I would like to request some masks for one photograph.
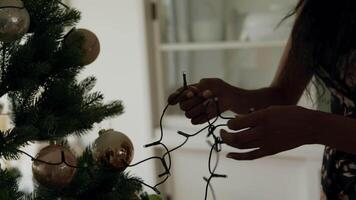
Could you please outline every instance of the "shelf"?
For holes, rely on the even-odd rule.
[[[168,44],[168,43],[160,45],[159,49],[164,52],[175,51],[189,51],[210,50],[220,50],[239,49],[260,48],[266,48],[283,47],[286,45],[286,41],[265,41],[251,42],[229,41],[225,41],[221,42],[217,42],[195,43],[172,43]]]

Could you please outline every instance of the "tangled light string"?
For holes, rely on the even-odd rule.
[[[147,148],[160,145],[164,148],[165,152],[161,157],[157,156],[150,157],[131,165],[127,164],[127,167],[131,168],[139,165],[151,160],[160,160],[165,171],[157,176],[160,178],[164,177],[162,181],[158,182],[156,185],[152,186],[140,180],[131,179],[137,181],[143,185],[150,188],[158,194],[161,194],[157,187],[161,185],[167,181],[171,174],[172,160],[171,153],[181,148],[188,142],[189,138],[196,136],[206,130],[208,133],[206,137],[213,139],[214,143],[208,142],[211,147],[208,160],[208,169],[211,176],[202,178],[206,181],[205,193],[204,198],[206,200],[208,196],[208,191],[210,187],[213,199],[216,199],[215,193],[210,181],[214,178],[225,178],[228,176],[226,175],[216,173],[219,161],[219,154],[222,150],[221,145],[223,143],[220,137],[215,134],[216,129],[220,127],[226,127],[228,124],[221,124],[215,125],[219,118],[220,119],[229,120],[234,118],[228,117],[223,117],[219,111],[218,103],[218,99],[213,98],[208,102],[213,102],[216,106],[217,111],[217,115],[213,121],[208,120],[208,125],[193,134],[189,134],[182,131],[177,131],[177,133],[185,138],[184,142],[174,148],[169,150],[167,146],[162,142],[164,134],[163,127],[163,120],[164,116],[170,105],[168,104],[164,109],[160,118],[160,139],[155,142],[146,145],[143,147]],[[21,150],[17,149],[18,152],[30,157],[32,161],[36,161],[41,162],[45,164],[52,165],[59,165],[64,164],[70,167],[80,169],[89,169],[90,166],[83,166],[85,167],[70,165],[65,159],[64,153],[65,152],[61,151],[61,161],[56,163],[52,163],[41,160],[36,158],[25,152]],[[182,95],[188,88],[186,81],[186,77],[184,73],[183,77],[184,81],[184,88],[178,96]],[[214,166],[212,167],[212,159],[214,151],[216,154],[216,160]],[[167,164],[166,158],[168,158],[168,162]]]
[[[207,120],[208,125],[207,126],[192,134],[189,134],[182,131],[177,131],[177,133],[185,138],[184,142],[169,151],[168,147],[163,143],[162,144],[164,134],[163,127],[163,119],[167,111],[171,104],[167,104],[162,113],[160,120],[160,139],[155,142],[148,144],[144,146],[146,148],[154,146],[162,146],[165,152],[161,158],[157,156],[148,158],[138,162],[134,164],[128,165],[128,167],[133,167],[150,160],[159,160],[166,171],[158,175],[159,178],[165,177],[162,181],[153,186],[148,185],[144,182],[143,184],[152,189],[157,193],[160,194],[160,191],[156,188],[167,181],[171,173],[170,172],[172,164],[171,153],[181,148],[188,142],[189,138],[196,136],[206,130],[208,131],[207,138],[213,138],[214,143],[210,143],[211,148],[210,150],[208,162],[208,167],[210,175],[209,178],[203,177],[206,182],[206,187],[205,192],[204,199],[207,199],[208,192],[209,186],[212,193],[213,199],[216,199],[214,190],[210,183],[213,178],[225,178],[228,176],[216,173],[219,161],[219,154],[222,150],[221,145],[223,143],[220,137],[216,136],[215,132],[217,128],[222,127],[226,127],[228,124],[224,124],[214,125],[220,118],[226,120],[234,119],[230,117],[223,117],[219,111],[218,100],[217,98],[210,98],[206,106],[207,108],[212,101],[216,107],[216,111],[217,115],[213,121]],[[183,94],[188,88],[186,77],[186,73],[183,73],[183,81],[184,83],[183,88],[177,96],[177,98]],[[212,165],[212,158],[214,151],[217,156],[214,168]],[[167,164],[166,157],[168,157],[168,162]]]
[[[140,183],[145,186],[150,188],[158,194],[160,194],[158,187],[167,181],[171,174],[172,160],[171,153],[181,148],[188,142],[189,138],[194,137],[207,130],[208,133],[206,137],[208,138],[212,138],[214,142],[212,144],[209,140],[208,142],[211,147],[209,154],[208,163],[208,169],[211,176],[202,178],[206,181],[205,193],[204,198],[206,200],[208,197],[208,191],[210,187],[210,189],[214,200],[217,199],[213,188],[210,181],[214,178],[225,178],[228,176],[226,175],[216,173],[217,168],[219,163],[219,154],[222,150],[221,145],[223,143],[220,137],[215,134],[216,129],[220,127],[226,127],[228,124],[221,124],[215,125],[219,119],[227,120],[234,119],[230,117],[223,117],[219,111],[218,100],[217,98],[210,98],[206,107],[208,107],[211,103],[215,103],[216,111],[217,115],[213,121],[207,120],[208,125],[203,128],[192,134],[189,134],[182,131],[177,131],[177,133],[185,138],[184,142],[177,146],[169,150],[167,146],[162,142],[164,134],[163,125],[163,119],[168,109],[172,105],[167,104],[162,113],[160,120],[160,139],[155,142],[146,145],[143,147],[147,148],[155,146],[162,146],[165,152],[161,157],[157,156],[150,157],[134,164],[127,164],[127,167],[131,168],[139,165],[151,160],[159,160],[161,163],[165,171],[157,176],[160,178],[164,177],[162,181],[158,182],[156,185],[152,186],[148,184],[143,181],[135,179],[130,179]],[[61,161],[56,163],[52,163],[48,162],[38,159],[31,155],[19,149],[16,149],[18,152],[27,156],[33,161],[41,162],[48,165],[60,165],[64,164],[72,168],[80,169],[84,169],[88,170],[90,176],[93,177],[93,176],[90,170],[90,166],[78,166],[70,165],[65,159],[64,153],[65,152],[61,151]],[[183,88],[177,96],[178,97],[184,93],[185,91],[189,89],[187,83],[186,75],[187,74],[183,73]],[[6,46],[4,43],[2,46],[2,68],[5,64],[6,54]],[[214,151],[216,154],[216,160],[214,166],[212,167],[212,159]],[[59,0],[56,0],[58,3],[67,9],[70,7]],[[17,7],[7,6],[5,7],[0,7],[0,8],[13,8],[24,9],[24,7]],[[71,29],[63,38],[64,38],[75,29]],[[168,163],[166,160],[168,157]]]

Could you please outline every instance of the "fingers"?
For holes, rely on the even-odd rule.
[[[185,101],[180,102],[180,108],[184,111],[188,111],[192,109],[200,104],[202,104],[205,100],[204,98],[197,96],[197,97],[185,100]]]
[[[210,120],[211,120],[217,116],[217,112],[209,112],[211,113],[206,113],[194,118],[192,118],[191,123],[194,125],[202,124],[208,122]]]
[[[246,128],[254,127],[258,125],[258,121],[259,122],[261,118],[261,114],[259,112],[255,112],[247,115],[241,116],[239,116],[234,119],[228,121],[228,127],[233,130],[238,130]]]
[[[244,149],[261,148],[262,134],[258,129],[252,128],[253,129],[248,129],[238,133],[230,133],[224,130],[221,130],[220,134],[223,142],[228,145],[239,149]]]
[[[228,153],[227,157],[232,159],[239,160],[253,160],[264,157],[270,155],[270,153],[269,152],[264,150],[265,149],[258,149],[249,152],[243,153]]]
[[[220,96],[218,94],[222,89],[221,90],[221,86],[226,84],[220,79],[201,79],[199,83],[192,85],[188,86],[188,89],[184,88],[184,87],[179,89],[168,97],[168,102],[170,105],[174,105],[184,100],[187,96],[188,94],[188,98],[191,98],[193,94],[198,94],[201,92],[203,97],[205,98],[209,98],[213,96],[213,91],[215,93],[214,95]],[[184,93],[188,91],[189,90],[193,93]]]
[[[180,88],[175,92],[168,97],[168,102],[170,105],[174,105],[185,100],[194,97],[197,93],[198,95],[199,91],[198,89],[195,85],[191,85],[190,87],[189,85],[187,89],[184,88]]]
[[[217,111],[217,105],[214,99],[208,99],[204,100],[200,99],[200,100],[193,99],[186,103],[182,104],[181,105],[181,109],[185,111],[186,111],[186,116],[189,118],[191,118],[195,117],[199,115],[213,113]]]
[[[186,117],[191,118],[192,124],[201,124],[205,123],[209,120],[213,119],[214,118],[218,115],[218,111],[216,107],[217,105],[214,99],[208,99],[203,102],[203,103],[198,105],[192,109],[186,112]]]
[[[201,115],[197,117],[191,119],[191,123],[194,125],[197,125],[205,123],[209,120],[208,116],[205,114],[203,115]]]
[[[213,94],[211,90],[204,90],[201,94],[200,92],[200,96],[201,96],[206,99],[214,97],[213,96]]]
[[[214,99],[214,95],[212,91],[208,89],[203,90],[199,84],[188,86],[188,89],[182,88],[179,89],[168,97],[168,102],[170,105],[174,105],[178,103],[180,104],[180,108],[185,112],[186,117],[191,119],[192,124],[201,124],[205,123],[209,120],[217,116],[218,110],[216,106],[218,106]]]
[[[203,103],[201,103],[197,105],[191,109],[186,111],[185,114],[186,117],[192,119],[197,117],[201,115],[205,115],[207,114],[206,110],[207,110],[206,106],[203,105]]]
[[[213,97],[213,93],[209,90],[205,90],[201,92],[198,92],[198,88],[194,86],[189,86],[189,89],[184,90],[180,89],[171,95],[168,100],[169,104],[173,105],[179,102],[181,108],[185,113],[186,117],[191,119],[192,124],[202,124],[213,118],[217,115],[216,101]]]
[[[173,93],[168,97],[168,102],[170,105],[174,105],[178,103],[178,101],[177,97],[181,95],[182,93],[182,88],[179,89]]]

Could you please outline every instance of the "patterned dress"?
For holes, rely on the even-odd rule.
[[[356,200],[356,155],[351,154],[327,147],[325,149],[321,175],[322,179],[323,195],[322,199],[333,200]],[[355,107],[356,99],[356,50],[354,50],[342,57],[340,59],[337,65],[339,73],[335,76],[331,77],[329,73],[321,69],[318,72],[319,77],[321,78],[331,93],[331,109],[332,113],[345,116],[346,117],[351,117],[356,118],[356,105]]]

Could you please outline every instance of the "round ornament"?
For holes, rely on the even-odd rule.
[[[84,40],[79,44],[81,44],[79,48],[83,51],[83,56],[80,62],[80,65],[84,66],[90,64],[95,61],[98,56],[100,52],[100,43],[96,35],[92,32],[86,29],[73,29],[67,36],[65,40],[65,44],[67,45],[71,45],[78,44],[78,40]]]
[[[134,151],[133,145],[129,138],[124,134],[120,132],[111,129],[107,130],[103,130],[99,132],[99,137],[95,141],[93,145],[93,153],[94,159],[98,164],[102,164],[111,168],[113,168],[121,172],[125,170],[128,164],[130,164],[133,159]]]
[[[70,166],[77,166],[77,160],[74,154],[67,148],[63,146],[59,145],[49,145],[41,150],[37,155],[36,159],[41,161],[34,161],[32,165],[33,176],[38,183],[48,188],[63,187],[69,184],[72,180],[77,169]],[[62,153],[64,157],[65,163],[62,163]],[[48,163],[61,163],[57,165],[47,164]]]
[[[22,1],[20,0],[1,0],[0,3],[0,41],[5,42],[11,42],[21,38],[28,30],[30,25],[30,16]]]

